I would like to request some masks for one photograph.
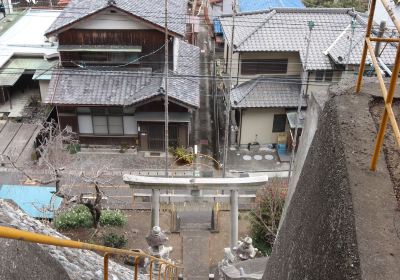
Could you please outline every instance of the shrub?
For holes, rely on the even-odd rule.
[[[122,227],[123,226],[127,223],[127,220],[125,216],[121,211],[117,210],[103,210],[100,217],[100,225],[105,226],[105,225],[112,226]]]
[[[278,228],[284,205],[287,188],[287,183],[280,179],[275,179],[257,193],[255,209],[250,212],[251,237],[253,238],[254,245],[264,254],[268,254],[270,253],[275,240]]]
[[[173,153],[177,161],[184,164],[192,164],[194,157],[193,153],[188,152],[184,147],[176,147],[178,148],[174,149]]]
[[[60,230],[64,230],[80,228],[88,228],[92,226],[93,222],[92,217],[88,208],[82,204],[71,209],[65,211],[57,215],[54,221],[55,228]]]
[[[80,144],[74,143],[72,144],[68,144],[67,149],[68,150],[70,154],[75,154],[81,150],[81,148]]]
[[[116,248],[122,248],[127,244],[127,240],[124,235],[120,235],[115,233],[110,233],[103,236],[103,242],[104,246]]]

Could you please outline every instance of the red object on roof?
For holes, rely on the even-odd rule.
[[[70,0],[60,0],[59,2],[58,0],[58,5],[61,6],[65,6],[69,4]]]

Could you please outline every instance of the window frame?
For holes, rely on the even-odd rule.
[[[123,107],[119,108],[121,112],[112,112],[112,110],[118,107],[77,107],[76,110],[77,119],[79,119],[79,116],[82,115],[90,116],[92,125],[92,133],[81,133],[86,135],[105,136],[133,136],[137,134],[129,134],[125,132],[125,123],[124,116],[134,116],[134,114],[123,113]],[[95,130],[94,118],[97,117],[105,117],[106,123],[107,133],[96,133]],[[120,119],[121,125],[122,133],[110,133],[110,118],[116,118],[116,117]],[[104,113],[99,111],[104,109]],[[79,124],[78,122],[78,129],[80,132]]]
[[[240,75],[266,75],[283,74],[287,74],[288,70],[288,62],[289,64],[287,57],[282,59],[241,59],[240,64]],[[272,69],[265,68],[265,65],[272,66]],[[282,66],[280,68],[276,66]]]
[[[281,114],[274,114],[273,121],[272,129],[272,133],[281,133],[286,131],[286,129],[287,117],[285,113]],[[283,129],[277,129],[279,128],[281,128],[280,125],[281,125],[280,122],[278,125],[278,122],[278,121],[282,121],[283,119]],[[282,118],[282,120],[277,120],[279,119],[277,118]],[[277,128],[277,127],[279,124],[279,127]]]

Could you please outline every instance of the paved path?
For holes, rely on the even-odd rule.
[[[182,257],[183,257],[184,275],[185,280],[209,280],[209,231],[200,227],[196,229],[196,225],[202,225],[200,224],[189,225],[191,228],[183,229],[181,233],[182,237],[182,248],[183,252]]]

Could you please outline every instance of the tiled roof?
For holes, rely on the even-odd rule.
[[[56,20],[46,32],[46,35],[53,33],[66,26],[77,22],[85,17],[96,13],[108,7],[115,7],[135,16],[139,17],[160,27],[164,27],[164,1],[156,0],[115,0],[113,4],[108,4],[114,1],[100,0],[71,0],[67,7],[62,12]],[[184,35],[186,26],[187,0],[168,0],[168,21],[169,30],[180,35]]]
[[[325,8],[285,9],[280,8],[256,13],[246,13],[240,14],[236,17],[234,45],[235,45],[235,51],[242,52],[267,51],[276,51],[299,52],[301,61],[304,67],[305,62],[307,43],[306,37],[309,35],[308,21],[314,21],[315,25],[312,32],[311,41],[307,66],[307,70],[329,69],[333,68],[332,62],[324,51],[328,50],[331,45],[337,42],[337,46],[331,48],[332,56],[338,57],[347,55],[349,48],[349,44],[346,49],[346,39],[348,34],[340,40],[337,40],[349,26],[353,18],[357,17],[357,23],[354,37],[358,43],[353,43],[353,56],[354,62],[358,62],[361,55],[362,45],[362,38],[365,33],[365,24],[359,15],[350,9],[329,9]],[[221,21],[226,39],[229,45],[231,38],[232,17],[227,17],[223,16]],[[388,52],[388,59],[394,61],[393,50],[384,50]]]
[[[349,26],[338,38],[325,52],[336,64],[349,64],[356,65],[360,64],[361,58],[364,42],[365,31],[361,24],[356,24],[354,35],[352,35],[352,28]],[[394,59],[396,55],[397,47],[391,44],[382,43],[380,48],[381,52],[380,57],[386,65],[391,65],[394,63]],[[367,62],[370,63],[371,61],[368,55],[367,58]],[[371,42],[373,47],[375,48],[375,42]],[[362,17],[358,22],[362,22],[363,21]],[[391,34],[386,34],[388,38]],[[350,54],[350,44],[352,46]]]
[[[231,103],[233,108],[268,108],[275,107],[294,108],[298,106],[298,99],[300,95],[301,85],[301,79],[297,76],[277,76],[273,77],[261,76],[259,78],[251,80],[240,85],[231,91]],[[307,106],[305,98],[302,102],[303,107]]]
[[[305,7],[301,0],[239,0],[239,8],[240,12],[249,12],[263,10],[271,8],[285,7],[288,8],[303,8]]]
[[[163,73],[152,73],[151,68],[145,68],[128,71],[121,71],[98,69],[83,70],[81,69],[62,68],[54,70],[52,76],[49,87],[49,92],[45,103],[54,104],[122,106],[127,106],[142,102],[159,95],[165,94],[160,88],[164,87]],[[178,66],[176,72],[171,72],[169,79],[169,97],[187,105],[195,108],[199,107],[199,81],[198,81],[200,58],[200,51],[198,47],[179,41],[179,55],[177,61]]]

